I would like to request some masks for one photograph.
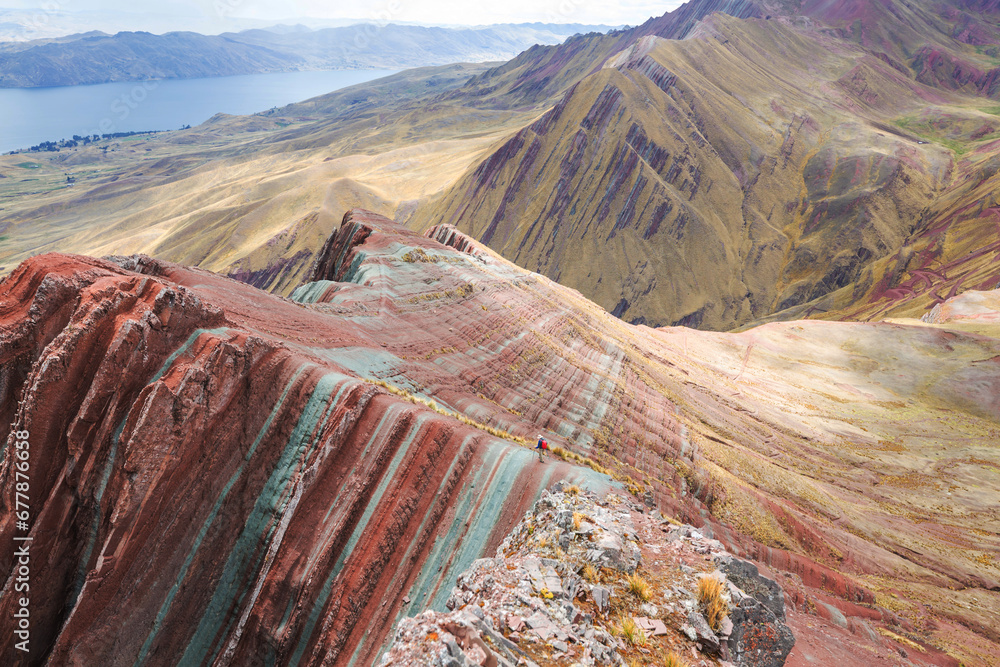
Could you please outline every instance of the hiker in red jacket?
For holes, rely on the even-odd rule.
[[[548,448],[548,444],[546,440],[540,435],[538,437],[538,441],[536,445],[536,449],[539,455],[539,461],[541,462],[543,459],[543,454],[547,452]]]

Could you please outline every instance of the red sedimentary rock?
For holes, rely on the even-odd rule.
[[[600,488],[607,478],[557,460],[539,464],[532,451],[363,380],[377,375],[389,340],[400,354],[426,355],[433,336],[407,341],[405,329],[367,328],[348,317],[295,304],[210,273],[138,258],[110,261],[46,254],[23,264],[2,284],[0,303],[3,418],[31,434],[31,662],[91,664],[292,663],[371,661],[409,596],[415,608],[431,607],[469,562],[497,544],[544,487],[562,477]],[[0,631],[5,653],[13,644],[13,596],[2,596]],[[4,506],[13,501],[12,456],[3,457]],[[0,521],[0,541],[23,533],[7,510]],[[12,549],[0,555],[4,577],[13,570]],[[424,331],[445,323],[430,317]]]
[[[997,585],[987,563],[951,560],[941,547],[955,539],[950,527],[908,517],[834,516],[828,493],[863,503],[881,472],[845,467],[833,452],[842,441],[772,397],[801,392],[810,416],[832,391],[839,401],[879,390],[864,373],[849,376],[859,389],[816,375],[812,395],[791,379],[762,372],[762,358],[794,373],[828,364],[789,365],[781,336],[807,341],[803,355],[852,331],[851,363],[863,370],[870,325],[779,324],[732,336],[626,325],[569,289],[513,266],[445,224],[421,236],[375,214],[352,210],[318,257],[314,278],[287,300],[208,272],[140,257],[103,260],[52,254],[28,260],[0,285],[0,417],[31,436],[31,661],[58,664],[372,664],[399,615],[441,607],[457,575],[473,560],[494,550],[544,488],[563,478],[600,491],[609,478],[557,457],[611,468],[643,502],[711,530],[720,541],[797,581],[791,600],[826,605],[824,618],[847,624],[860,637],[878,622],[906,632],[907,620],[879,608],[865,582],[906,558],[914,574],[898,571],[939,593]],[[933,375],[938,383],[961,383],[970,410],[963,419],[992,419],[987,364],[964,368],[943,356]],[[976,358],[985,340],[926,328],[883,325],[877,340],[907,350],[960,345]],[[743,496],[782,529],[788,548],[766,547],[713,516],[716,511],[738,521]],[[958,609],[950,600],[935,626],[910,626],[991,641],[988,613]],[[10,511],[15,481],[11,436],[0,461],[0,545],[25,534]],[[0,596],[0,647],[13,647],[15,596]],[[540,464],[530,446],[543,432],[555,455]],[[0,549],[0,573],[12,584],[14,549]],[[885,502],[912,480],[902,474],[886,478]],[[766,470],[794,483],[769,497]],[[879,540],[865,541],[861,521],[879,522]],[[818,467],[839,471],[843,480],[828,482]],[[930,546],[919,552],[906,546],[914,536]],[[856,446],[894,451],[870,438]],[[970,457],[960,470],[988,465]]]

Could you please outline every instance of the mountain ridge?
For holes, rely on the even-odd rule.
[[[360,205],[422,229],[453,222],[480,239],[492,227],[491,243],[516,260],[566,282],[628,321],[727,329],[788,317],[861,317],[866,313],[919,315],[965,283],[985,289],[1000,280],[986,253],[933,231],[960,210],[961,228],[980,238],[992,215],[978,198],[993,186],[1000,128],[995,100],[980,93],[979,73],[991,72],[991,48],[978,43],[1000,33],[991,3],[950,2],[937,13],[918,7],[782,3],[764,5],[700,0],[637,28],[569,39],[564,45],[532,48],[505,65],[414,72],[250,117],[215,119],[203,127],[130,145],[83,148],[46,158],[30,178],[3,180],[0,191],[39,193],[40,199],[11,199],[2,221],[38,240],[31,252],[62,247],[103,255],[124,248],[212,268],[286,294],[306,275],[317,250],[346,210]],[[196,189],[205,177],[218,184],[188,205],[143,206],[136,186],[156,201],[178,177]],[[278,162],[303,177],[285,186],[305,196],[283,196],[281,207],[269,204]],[[928,274],[909,249],[936,239],[948,242],[920,255],[920,262],[961,263],[959,272]],[[14,233],[0,259],[7,267],[23,258],[28,247]],[[21,175],[21,158],[0,161],[4,175]],[[588,268],[568,268],[557,257],[591,257]],[[106,244],[89,230],[105,227],[108,219],[117,221]],[[210,177],[209,157],[226,157],[228,168]],[[896,49],[883,49],[887,36],[911,36]],[[221,230],[252,230],[233,245]],[[80,173],[72,189],[58,189],[68,172]],[[865,298],[883,305],[851,309],[850,300]],[[985,9],[977,32],[968,23],[980,5]],[[716,10],[720,7],[761,17],[742,19]],[[645,33],[657,31],[687,35],[680,41]],[[125,238],[140,223],[154,230]],[[55,233],[48,242],[26,226]],[[915,42],[922,30],[940,43]],[[96,189],[98,172],[112,175]],[[44,174],[45,191],[31,186]],[[813,15],[788,15],[804,6]],[[925,61],[952,65],[924,68]]]
[[[962,25],[961,2],[951,4],[957,13],[949,16],[881,9],[866,16],[850,14],[829,20],[853,21],[858,32],[819,23],[798,25],[793,18],[772,13],[775,5],[725,4],[727,9],[757,18],[728,18],[726,12],[709,13],[717,3],[703,2],[684,6],[702,21],[692,25],[670,14],[640,31],[675,30],[687,36],[680,42],[650,34],[597,61],[626,75],[618,84],[597,69],[557,84],[566,91],[549,103],[539,121],[523,129],[437,200],[419,211],[412,223],[420,229],[442,222],[454,224],[523,265],[580,289],[610,311],[633,321],[725,329],[759,320],[855,283],[869,263],[905,245],[955,172],[948,162],[962,160],[966,147],[989,152],[999,126],[982,107],[1000,70],[975,69],[965,58],[983,56],[950,35]],[[457,98],[493,94],[529,102],[523,91],[550,62],[573,57],[582,47],[569,43],[528,52],[447,95]],[[906,65],[880,50],[886,34],[915,41],[912,24],[944,40],[934,47],[921,44]],[[650,239],[664,223],[682,229],[693,219],[696,226],[691,238],[717,238],[730,255],[702,247],[686,263],[678,229],[673,238]],[[927,141],[911,117],[932,125],[953,122],[971,126],[967,134]],[[932,77],[923,53],[949,54],[951,48],[966,55],[937,56],[936,62],[963,63]],[[733,189],[727,204],[710,195],[712,184]],[[584,268],[558,261],[562,255],[596,260]],[[707,188],[698,189],[701,175],[713,161],[717,166]],[[829,18],[829,5],[804,3],[816,16]],[[1000,42],[1000,21],[995,13],[986,28]],[[644,220],[645,228],[624,230],[634,218]],[[549,125],[566,112],[571,115],[552,131]],[[607,245],[623,232],[633,238]],[[599,238],[586,240],[590,229],[600,229]],[[952,158],[937,149],[940,145],[957,152]],[[583,40],[606,43],[613,35]],[[573,223],[562,220],[572,210]]]
[[[499,544],[547,484],[563,477],[598,491],[611,485],[608,470],[639,501],[697,526],[732,552],[776,571],[815,634],[802,650],[824,651],[856,634],[892,662],[903,637],[932,664],[988,664],[1000,655],[996,510],[992,445],[1000,429],[994,390],[1000,339],[997,293],[959,295],[925,322],[848,323],[809,321],[770,324],[738,335],[624,324],[570,289],[517,267],[449,226],[422,236],[371,212],[354,210],[323,249],[324,268],[287,300],[203,270],[138,256],[97,259],[49,253],[26,261],[0,284],[0,416],[31,435],[33,487],[40,500],[33,518],[34,659],[111,664],[231,655],[236,662],[269,655],[275,664],[372,664],[396,619],[429,607],[440,610],[458,573]],[[545,464],[529,448],[541,431],[557,449]],[[0,599],[0,636],[12,637],[11,595]],[[0,474],[6,492],[14,482],[12,456],[2,457]],[[0,537],[17,532],[12,512],[0,515]],[[0,572],[13,572],[10,551],[0,554]],[[929,432],[913,427],[921,420],[947,426]]]
[[[123,81],[224,76],[310,69],[400,69],[409,67],[503,60],[538,42],[558,43],[574,25],[501,24],[479,28],[442,28],[391,24],[365,24],[289,33],[260,29],[214,35],[175,31],[159,35],[146,32],[90,33],[24,43],[0,44],[0,88],[16,88],[79,85]]]

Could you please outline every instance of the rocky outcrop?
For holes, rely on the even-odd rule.
[[[784,594],[777,582],[761,575],[754,563],[719,554],[715,559],[720,569],[732,584],[730,590],[732,597],[731,629],[728,641],[728,648],[736,664],[751,664],[772,667],[782,666],[795,643],[794,634],[785,624]]]
[[[719,633],[730,638],[724,646],[698,608],[696,579],[692,567],[669,555],[654,562],[642,561],[631,514],[639,509],[612,495],[600,500],[595,495],[559,484],[554,492],[544,494],[503,543],[494,558],[480,559],[460,576],[447,604],[450,613],[427,612],[402,621],[379,665],[511,666],[548,664],[589,666],[644,662],[655,655],[662,665],[671,654],[678,665],[682,655],[729,659],[723,664],[764,667],[781,666],[796,640],[781,618],[761,611],[765,604],[733,585],[721,597],[730,613],[717,622]],[[705,542],[691,526],[675,526],[642,545],[645,550],[662,550],[670,543],[679,552],[695,553]],[[747,563],[732,558],[718,542],[710,541],[711,556],[702,556],[703,562]],[[636,557],[620,560],[620,549],[606,545],[625,545]],[[726,574],[716,571],[703,577],[726,582]],[[733,569],[745,583],[744,570]],[[678,582],[668,586],[664,581],[669,577]]]

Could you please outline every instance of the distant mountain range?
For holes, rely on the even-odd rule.
[[[144,32],[120,32],[114,35],[92,32],[58,38],[0,44],[0,88],[60,86],[157,79],[194,78],[315,69],[404,68],[462,62],[504,61],[536,44],[560,44],[566,37],[582,32],[607,31],[607,25],[506,24],[463,29],[370,23],[313,30],[303,26],[282,26],[216,35],[204,35],[192,32],[172,32],[160,35]]]

